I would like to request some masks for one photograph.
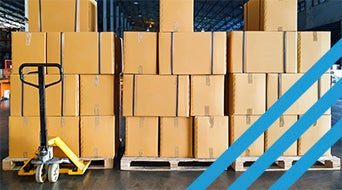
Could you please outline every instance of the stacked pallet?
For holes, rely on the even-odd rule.
[[[228,33],[228,46],[229,52],[227,85],[228,103],[228,107],[227,112],[230,116],[230,145],[243,133],[268,109],[322,56],[330,49],[330,32],[297,32],[297,1],[251,0],[244,5],[244,13],[245,31],[236,31]],[[251,160],[243,158],[246,161],[256,161],[253,157],[257,157],[261,155],[283,134],[330,88],[330,78],[329,74],[325,74],[307,91],[266,131],[264,135],[259,137],[241,156],[251,157]],[[321,137],[328,131],[331,125],[331,120],[330,109],[297,141],[293,143],[283,154],[283,156],[301,156]],[[330,156],[330,150],[323,155]]]
[[[121,67],[121,39],[112,32],[97,33],[96,10],[96,2],[92,0],[86,0],[38,1],[30,0],[28,3],[30,20],[29,25],[30,32],[16,32],[12,34],[12,47],[13,73],[11,77],[11,95],[10,102],[11,106],[9,122],[9,158],[13,160],[32,157],[39,146],[39,132],[40,128],[39,111],[39,97],[37,88],[23,84],[18,73],[19,66],[24,63],[60,63],[64,71],[64,81],[46,89],[46,116],[48,139],[58,136],[65,142],[76,155],[88,160],[103,160],[105,167],[113,167],[113,161],[116,151],[115,144],[115,122],[115,117],[119,111],[119,87]],[[45,84],[59,80],[59,70],[49,66],[45,71]],[[37,84],[38,74],[30,74],[35,68],[27,68],[23,70],[25,80]],[[56,152],[56,156],[64,157]],[[37,16],[40,18],[32,18]]]
[[[202,161],[212,160],[218,157],[228,146],[228,117],[224,115],[224,76],[226,72],[226,32],[193,32],[193,0],[180,1],[160,0],[160,33],[146,32],[125,32],[124,39],[123,114],[126,118],[126,143],[125,156],[121,162],[121,169],[137,169],[137,167],[130,167],[129,163],[140,160],[151,161],[163,161],[168,160],[170,169],[179,168],[173,164],[185,159],[192,163],[194,157]]]

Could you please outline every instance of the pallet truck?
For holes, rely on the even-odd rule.
[[[40,125],[40,145],[37,150],[34,156],[32,156],[29,160],[25,161],[23,165],[18,172],[18,175],[35,175],[36,182],[40,183],[44,183],[47,179],[51,182],[57,182],[60,173],[68,173],[68,175],[83,175],[89,166],[91,161],[84,161],[78,158],[72,151],[63,141],[60,137],[56,137],[47,141],[46,113],[45,100],[45,89],[49,87],[57,84],[63,81],[64,75],[62,66],[59,64],[40,64],[23,63],[19,68],[20,79],[23,83],[34,87],[39,89]],[[49,84],[45,84],[45,67],[54,67],[59,69],[59,80],[56,81]],[[25,81],[24,76],[28,74],[34,74],[38,75],[38,85]],[[26,73],[24,75],[23,70],[25,68],[37,68],[38,71]],[[60,158],[54,157],[54,151],[57,152]]]

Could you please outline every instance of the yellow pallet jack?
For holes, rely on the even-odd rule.
[[[35,175],[35,178],[38,183],[44,183],[47,179],[51,182],[57,182],[60,173],[66,173],[69,175],[83,175],[90,165],[91,161],[84,161],[78,158],[72,151],[63,141],[62,139],[58,137],[48,140],[47,139],[46,117],[45,100],[45,89],[49,87],[57,84],[63,81],[64,75],[62,66],[58,64],[36,64],[26,63],[21,65],[19,69],[20,79],[23,83],[37,88],[39,89],[40,125],[40,145],[34,156],[32,156],[29,160],[25,161],[23,165],[18,172],[18,175]],[[59,80],[45,85],[44,74],[45,67],[55,67],[59,69]],[[23,69],[29,67],[39,69],[35,72],[24,73],[27,74],[38,74],[38,85],[25,81],[24,76]],[[54,157],[54,152],[57,153],[58,157]]]

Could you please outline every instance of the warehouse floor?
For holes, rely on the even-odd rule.
[[[0,182],[0,189],[140,189],[184,189],[202,173],[200,172],[148,172],[126,171],[121,171],[117,169],[95,170],[88,170],[84,176],[69,176],[65,174],[61,175],[58,182],[53,184],[52,183],[38,184],[35,181],[33,176],[18,176],[16,171],[1,171]],[[307,171],[292,187],[292,189],[342,189],[342,171]],[[8,156],[8,127],[9,105],[9,101],[2,101],[0,104],[0,138],[1,160]],[[224,189],[236,179],[242,173],[233,171],[230,169],[224,173],[209,187],[212,189]],[[265,189],[271,185],[274,181],[280,177],[283,172],[265,172],[253,185],[250,189]],[[342,100],[341,98],[332,109],[332,121],[333,125],[339,118],[342,118]],[[334,156],[342,157],[342,138],[332,148],[332,152]],[[38,141],[38,133],[36,137],[31,138]]]

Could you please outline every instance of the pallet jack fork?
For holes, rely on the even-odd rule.
[[[34,64],[26,63],[21,65],[19,69],[20,79],[23,83],[37,88],[39,89],[40,123],[40,145],[34,156],[32,156],[29,160],[25,161],[23,165],[18,172],[18,175],[35,175],[35,178],[38,183],[44,183],[47,177],[50,182],[56,182],[58,179],[60,173],[68,173],[68,175],[81,175],[85,173],[91,162],[92,161],[86,161],[80,160],[64,142],[60,137],[56,137],[47,141],[46,115],[45,102],[45,89],[56,84],[63,81],[63,70],[60,64]],[[59,80],[49,84],[45,84],[44,75],[44,71],[45,67],[55,67],[59,69]],[[30,72],[25,74],[30,74],[34,73],[38,74],[38,85],[25,81],[23,71],[23,69],[29,67],[34,68],[38,68],[38,72]],[[59,149],[63,154],[63,158],[54,158],[54,148],[55,150]],[[65,167],[59,167],[62,166],[67,166]]]

